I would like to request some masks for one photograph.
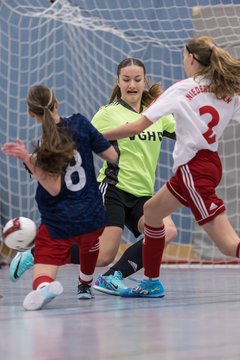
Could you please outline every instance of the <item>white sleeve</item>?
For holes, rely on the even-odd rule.
[[[238,96],[236,96],[236,101],[234,109],[234,113],[232,119],[232,120],[237,122],[240,123],[240,97]]]
[[[142,112],[142,115],[147,117],[150,121],[155,122],[161,117],[164,115],[168,115],[174,112],[176,103],[177,102],[173,99],[177,97],[178,89],[178,84],[176,83],[170,87],[153,102],[147,109]]]

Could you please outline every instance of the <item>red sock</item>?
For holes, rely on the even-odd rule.
[[[93,242],[92,243],[90,249],[89,246],[85,247],[83,241],[82,244],[80,254],[80,276],[79,278],[81,283],[88,284],[92,282],[93,277],[99,252],[99,242],[98,238],[93,240],[95,241]]]
[[[43,276],[36,277],[33,281],[32,285],[32,289],[35,290],[42,284],[50,283],[54,281],[54,279],[48,276],[42,275]]]
[[[144,227],[144,232],[145,238],[143,244],[143,259],[144,275],[150,278],[155,278],[159,277],[160,273],[160,267],[163,253],[165,244],[165,233],[164,226],[158,228],[154,228],[149,226],[145,224]]]

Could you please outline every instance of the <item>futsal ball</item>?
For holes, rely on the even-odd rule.
[[[18,217],[13,219],[12,219],[7,222],[3,229],[3,242],[10,248],[19,251],[24,251],[29,249],[33,246],[36,233],[36,226],[35,222],[28,218],[24,217]]]

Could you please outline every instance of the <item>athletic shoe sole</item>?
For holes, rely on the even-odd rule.
[[[23,306],[25,310],[29,310],[31,311],[40,309],[45,305],[63,292],[63,288],[60,282],[56,281],[53,282],[46,286],[48,288],[46,289],[44,288],[30,292],[25,298],[23,302]],[[47,291],[47,295],[46,297],[46,293]]]
[[[94,285],[93,288],[98,291],[104,293],[112,295],[119,296],[120,294],[119,292],[112,290],[101,287],[97,285]]]
[[[88,300],[94,298],[94,295],[92,294],[78,294],[78,300]]]
[[[122,293],[120,293],[121,298],[122,297],[137,298],[161,298],[165,296],[165,294],[148,295],[137,295]]]

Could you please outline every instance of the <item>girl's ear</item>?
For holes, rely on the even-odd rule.
[[[54,103],[54,107],[57,111],[59,104],[59,103],[57,99],[55,99]]]
[[[35,116],[35,114],[29,109],[28,108],[28,113],[30,117],[34,118]]]
[[[193,54],[189,54],[190,58],[190,63],[192,66],[194,62],[194,58]]]

